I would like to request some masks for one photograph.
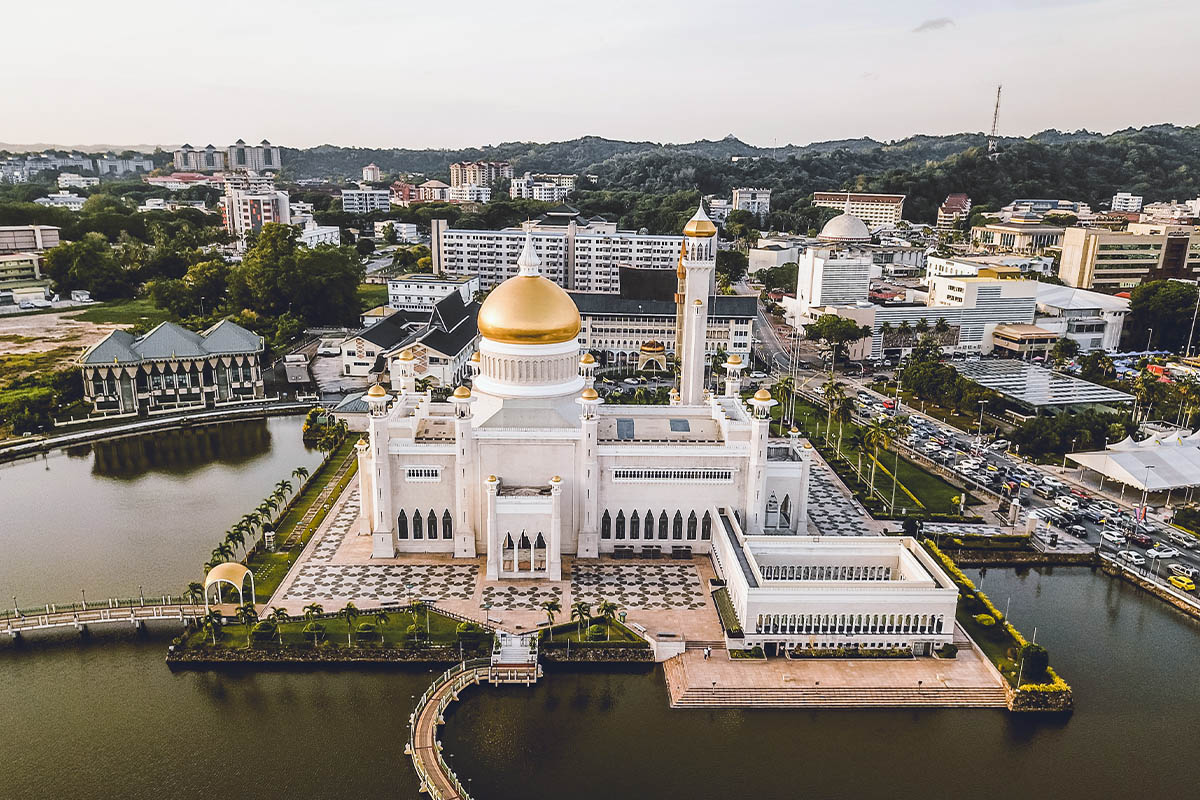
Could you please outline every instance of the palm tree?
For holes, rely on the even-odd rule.
[[[827,406],[827,414],[826,441],[828,441],[835,406],[842,400],[846,398],[845,389],[845,384],[833,380],[829,380],[824,383],[821,388],[821,393]]]
[[[184,598],[193,604],[197,604],[203,599],[204,593],[204,588],[202,583],[198,582],[190,582],[184,594]]]
[[[379,631],[381,644],[384,640],[383,626],[387,624],[390,620],[389,615],[384,610],[379,609],[374,614]]]
[[[219,611],[211,610],[204,618],[205,632],[212,636],[213,644],[215,646],[223,624],[223,616]]]
[[[877,419],[872,419],[863,431],[863,445],[872,449],[874,457],[871,464],[869,485],[873,493],[875,489],[875,477],[878,460],[878,452],[881,447],[885,449],[891,446],[893,440],[892,435],[892,423],[888,422],[883,422]]]
[[[351,637],[354,620],[359,616],[359,611],[353,602],[348,602],[338,613],[339,617],[346,620],[348,629],[347,634],[347,641],[348,647],[351,643]]]
[[[236,525],[226,533],[224,541],[232,547],[242,547],[245,543],[245,534],[240,526]]]
[[[571,620],[578,620],[578,634],[581,642],[583,638],[583,628],[585,621],[590,623],[591,615],[591,605],[582,601],[575,601],[571,607]]]
[[[285,479],[280,481],[276,485],[276,489],[285,497],[292,492],[293,484],[289,481]]]
[[[305,621],[312,621],[317,617],[323,614],[324,610],[322,605],[318,603],[311,603],[303,607],[303,613]]]
[[[947,320],[943,317],[939,317],[936,321],[933,328],[934,332],[940,336],[944,335],[950,331],[950,326]]]
[[[234,554],[232,547],[226,542],[222,542],[212,551],[212,555],[214,562],[225,562],[231,560]]]
[[[547,615],[549,625],[553,626],[556,614],[562,611],[561,603],[556,598],[542,602],[540,606]]]
[[[273,494],[263,499],[263,505],[266,506],[273,512],[277,510],[279,504],[277,495]]]
[[[928,332],[930,328],[927,318],[923,317],[918,320],[918,321],[913,327],[913,329],[918,336],[918,337]]]
[[[906,416],[895,416],[888,423],[891,429],[890,433],[893,439],[906,437],[911,431],[909,423],[909,418]],[[895,454],[893,470],[892,469],[893,486],[889,511],[894,511],[894,506],[896,491],[898,483],[898,472],[899,450],[897,447]]]
[[[282,625],[292,620],[287,610],[279,607],[272,607],[270,617],[275,624],[278,632],[281,647],[283,643],[282,634]]]
[[[259,620],[259,616],[253,603],[252,602],[237,607],[236,612],[238,620],[246,627],[247,647],[250,643],[250,639],[251,625]]]
[[[842,446],[843,424],[850,421],[853,417],[854,407],[854,401],[847,397],[843,396],[836,404],[833,410],[833,417],[839,424],[839,433],[837,447],[837,451],[840,457],[842,454]]]
[[[611,624],[617,613],[618,607],[616,604],[606,600],[602,600],[597,607],[597,612],[606,622],[607,627],[606,640],[611,640]]]
[[[912,327],[907,320],[903,320],[896,329],[901,338],[901,346],[909,340],[912,329]]]

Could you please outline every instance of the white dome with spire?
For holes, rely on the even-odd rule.
[[[848,213],[842,213],[826,223],[818,236],[818,240],[830,242],[871,242],[871,232],[861,219]]]

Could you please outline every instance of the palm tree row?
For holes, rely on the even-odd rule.
[[[277,482],[271,494],[266,498],[252,511],[244,515],[227,531],[223,540],[212,552],[210,561],[204,564],[204,568],[206,572],[221,563],[232,560],[239,549],[243,550],[244,555],[248,555],[251,548],[246,545],[263,533],[277,510],[286,506],[286,502],[292,498],[294,486],[291,481],[285,479]],[[305,466],[299,466],[290,473],[301,488],[311,473]]]

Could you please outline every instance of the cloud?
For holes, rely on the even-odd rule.
[[[954,22],[953,19],[946,17],[941,17],[927,20],[922,23],[912,30],[912,33],[922,33],[953,26]]]

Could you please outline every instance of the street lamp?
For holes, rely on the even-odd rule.
[[[83,610],[86,610],[86,593],[84,588],[81,588],[82,606]]]
[[[1152,338],[1153,332],[1153,327],[1148,328],[1148,336],[1146,350],[1148,354],[1150,351],[1150,346]]]
[[[1141,513],[1138,522],[1138,530],[1140,533],[1144,524],[1147,511],[1148,493],[1148,483],[1151,471],[1155,469],[1155,465],[1146,465],[1146,470],[1144,482],[1142,503],[1141,504]]]
[[[983,428],[984,412],[988,399],[977,401],[980,407],[980,411],[978,435],[979,442],[982,446],[983,440]]]
[[[1075,450],[1077,439],[1079,437],[1073,437],[1071,447],[1069,452],[1073,453]],[[1067,466],[1067,453],[1064,453],[1063,462],[1063,468],[1065,469]]]
[[[485,625],[490,625],[490,609],[492,606],[492,601],[486,601],[483,605],[485,612]]]

